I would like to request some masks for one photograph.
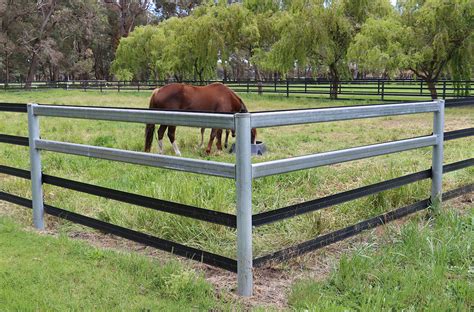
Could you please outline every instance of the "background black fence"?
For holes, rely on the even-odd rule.
[[[236,228],[236,216],[234,215],[162,200],[93,185],[44,174],[43,183],[140,206],[151,209],[179,215],[226,226],[232,228]],[[45,213],[112,234],[149,246],[234,272],[237,270],[237,261],[233,259],[184,245],[102,221],[45,204]],[[431,178],[431,169],[422,171],[329,196],[253,215],[252,224],[256,227],[326,208],[422,180]],[[313,239],[252,260],[255,267],[259,267],[271,262],[285,260],[322,247],[355,235],[363,231],[430,207],[430,200],[426,199],[415,203],[380,215],[336,231],[319,236]],[[0,191],[0,199],[15,204],[30,208],[32,204],[31,200]],[[30,172],[26,170],[0,165],[0,173],[30,180]],[[451,172],[469,167],[474,165],[474,158],[470,158],[443,166],[443,173]],[[444,133],[445,141],[453,140],[467,137],[474,135],[474,127]],[[474,184],[470,184],[444,193],[442,199],[447,200],[474,191]],[[28,146],[28,138],[24,137],[0,134],[0,143]],[[26,104],[0,103],[0,111],[26,113]],[[458,101],[452,100],[448,102],[446,106],[472,105],[474,102],[465,99]]]
[[[431,98],[431,94],[426,82],[419,80],[405,80],[365,79],[363,80],[348,80],[340,81],[337,94],[338,98],[343,99],[404,100],[422,98]],[[251,80],[231,81],[182,81],[186,83],[196,85],[204,85],[214,82],[221,82],[227,85],[236,92],[243,93],[266,94],[274,94],[283,96],[318,97],[329,97],[331,93],[331,82],[324,79],[290,79],[288,80],[260,81]],[[77,80],[74,81],[39,81],[33,82],[31,89],[35,90],[48,89],[81,90],[85,91],[94,90],[103,92],[110,91],[122,92],[129,91],[139,92],[144,91],[149,91],[173,81],[166,80],[132,81]],[[439,98],[447,98],[464,97],[472,95],[474,91],[474,87],[470,81],[441,80],[436,82],[436,90]],[[26,87],[23,82],[16,82],[7,84],[0,82],[0,90],[22,90]]]

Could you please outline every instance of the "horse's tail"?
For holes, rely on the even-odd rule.
[[[146,124],[145,133],[145,146],[144,151],[146,152],[150,152],[152,144],[154,134],[155,130],[155,124]],[[151,98],[150,99],[149,109],[151,109],[154,107],[153,102],[153,100],[154,96],[158,89],[155,89],[152,94]]]
[[[155,124],[146,124],[145,135],[145,146],[144,151],[146,152],[150,152],[152,144],[154,134],[155,130]]]

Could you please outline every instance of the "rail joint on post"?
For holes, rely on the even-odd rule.
[[[439,107],[438,111],[434,112],[433,127],[433,134],[437,136],[436,145],[433,146],[432,155],[432,173],[431,196],[430,198],[431,202],[431,212],[435,214],[439,213],[441,208],[442,198],[442,186],[443,164],[443,160],[444,146],[443,148],[444,140],[444,120],[445,100],[438,100]]]
[[[39,149],[36,146],[36,141],[39,140],[40,136],[39,117],[35,113],[35,108],[39,105],[32,103],[27,105],[28,120],[29,144],[31,179],[32,196],[33,218],[34,227],[39,230],[44,230],[44,205],[43,201],[41,157]]]

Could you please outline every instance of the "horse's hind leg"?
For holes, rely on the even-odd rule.
[[[217,134],[218,129],[212,129],[211,131],[210,138],[206,151],[207,154],[210,154],[212,148],[213,142]]]
[[[225,133],[225,135],[226,133],[224,146],[227,150],[228,144],[228,140],[230,132],[229,128],[228,130],[227,128]]]
[[[169,126],[168,129],[168,136],[171,143],[173,147],[174,151],[177,156],[181,156],[180,150],[179,149],[175,141],[175,138],[176,126]]]
[[[158,150],[160,154],[163,154],[163,143],[162,141],[166,130],[168,126],[166,125],[160,125],[160,126],[157,132],[158,140]]]
[[[222,129],[218,129],[216,133],[217,140],[216,145],[218,150],[221,151],[222,151],[222,135],[223,131]]]

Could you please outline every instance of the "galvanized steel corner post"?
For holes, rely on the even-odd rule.
[[[237,206],[237,262],[238,284],[238,294],[242,296],[251,296],[253,288],[253,272],[252,268],[253,264],[252,253],[252,175],[251,152],[251,115],[248,113],[236,113],[235,118],[236,142],[236,184]]]
[[[28,121],[29,141],[30,162],[32,195],[33,217],[33,222],[36,229],[40,230],[44,230],[44,207],[43,198],[41,164],[40,152],[36,147],[35,141],[40,138],[39,118],[34,113],[34,109],[38,104],[27,104]]]
[[[438,212],[441,207],[442,195],[442,186],[443,164],[443,154],[444,132],[444,120],[445,100],[438,100],[439,110],[434,113],[433,129],[433,133],[437,138],[436,143],[433,147],[432,162],[432,174],[431,197],[431,209],[434,213]]]

